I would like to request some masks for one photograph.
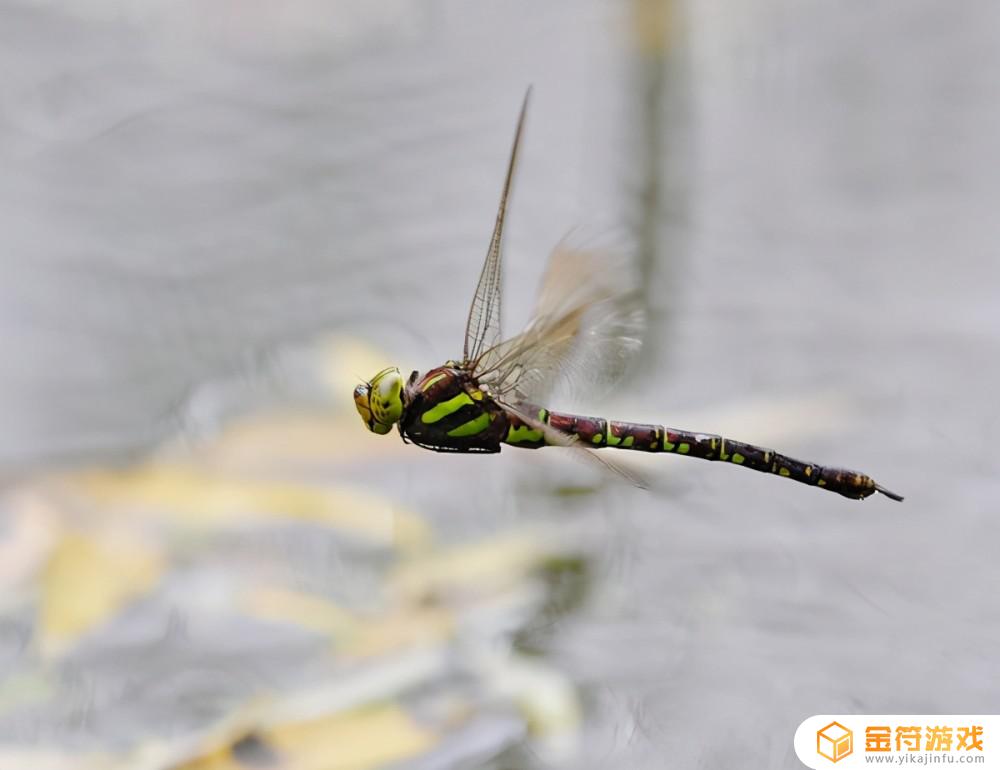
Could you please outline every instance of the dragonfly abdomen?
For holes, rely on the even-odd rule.
[[[613,448],[649,452],[663,452],[689,456],[711,461],[722,461],[822,488],[852,499],[863,499],[877,491],[897,500],[903,499],[878,485],[868,475],[845,469],[827,467],[795,459],[770,449],[712,434],[699,433],[649,424],[625,422],[542,410],[538,414],[538,420],[561,432],[576,436],[581,444],[594,448]],[[541,432],[512,420],[504,442],[512,445],[533,448],[547,445]]]

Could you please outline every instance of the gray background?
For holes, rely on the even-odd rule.
[[[651,458],[657,481],[649,493],[610,484],[594,495],[553,499],[550,487],[597,479],[588,469],[508,451],[499,459],[406,456],[390,479],[371,473],[369,483],[436,512],[458,531],[542,517],[593,538],[593,593],[581,611],[538,630],[553,661],[583,685],[588,704],[586,750],[575,767],[795,767],[790,739],[799,721],[814,713],[996,713],[1000,688],[995,434],[998,425],[1000,181],[1000,9],[990,2],[690,2],[674,9],[672,47],[663,57],[644,57],[634,35],[632,3],[292,2],[278,7],[94,1],[67,10],[53,2],[0,4],[0,462],[4,472],[134,454],[206,417],[202,395],[212,382],[252,380],[272,356],[328,330],[359,335],[423,369],[459,353],[465,309],[488,236],[517,108],[526,83],[536,87],[508,238],[508,320],[523,318],[547,250],[572,225],[599,220],[646,228],[651,323],[645,366],[603,407],[623,419],[658,421],[770,444],[807,459],[861,468],[908,497],[901,507],[881,497],[859,504],[756,474],[673,458]]]

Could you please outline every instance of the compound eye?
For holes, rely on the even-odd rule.
[[[373,424],[373,416],[370,403],[370,389],[368,385],[364,384],[360,384],[355,388],[353,396],[356,408],[363,421],[368,429],[374,431]]]
[[[357,385],[354,390],[354,399],[357,410],[364,421],[367,428],[373,432],[384,435],[389,432],[400,419],[403,411],[402,390],[402,377],[394,366],[381,371],[369,382]]]

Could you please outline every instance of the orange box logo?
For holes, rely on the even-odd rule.
[[[853,753],[853,732],[838,722],[834,721],[817,731],[817,753],[835,763]]]

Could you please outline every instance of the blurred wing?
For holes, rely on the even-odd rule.
[[[518,121],[506,177],[501,196],[495,225],[487,254],[468,316],[463,354],[466,364],[476,361],[484,351],[499,343],[501,326],[502,242],[503,229],[507,205],[527,108],[531,91],[529,87],[525,95]]]
[[[545,398],[558,381],[578,389],[610,384],[620,378],[641,345],[643,318],[635,274],[635,266],[628,249],[605,247],[593,244],[578,246],[565,239],[553,252],[542,283],[533,317],[521,334],[486,351],[473,369],[475,376],[494,396],[516,404],[523,401],[536,403]]]

